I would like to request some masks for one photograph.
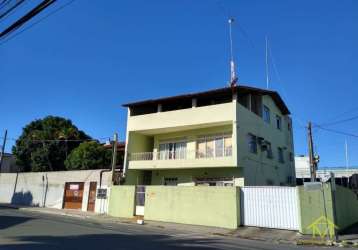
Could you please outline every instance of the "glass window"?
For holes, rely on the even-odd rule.
[[[266,148],[267,154],[267,158],[272,159],[273,158],[272,147],[270,142],[266,142]]]
[[[276,115],[276,125],[277,129],[280,129],[281,131],[282,125],[282,118],[280,116]]]
[[[263,107],[263,119],[266,123],[270,123],[270,110],[265,104]]]
[[[206,143],[205,139],[201,139],[197,141],[197,158],[205,158],[206,150]]]
[[[223,137],[219,137],[215,138],[215,156],[217,157],[221,157],[223,156],[224,144]]]
[[[211,139],[208,139],[206,143],[206,157],[209,158],[213,157],[214,155],[214,141],[211,137]]]
[[[173,159],[185,159],[186,157],[186,142],[171,142],[169,143],[163,143],[159,144],[159,158],[160,160]]]
[[[284,163],[284,158],[283,149],[280,147],[278,147],[278,159],[280,163]]]
[[[177,186],[178,180],[179,179],[175,177],[173,178],[164,178],[164,185],[169,186]]]
[[[294,157],[292,152],[289,152],[289,159],[292,163],[294,161]]]
[[[232,138],[233,137],[225,135],[227,136],[215,136],[202,138],[197,141],[197,158],[207,158],[218,157],[231,156],[232,154]]]
[[[224,150],[225,148],[224,152],[225,156],[231,156],[232,154],[232,138],[231,136],[229,137],[225,137],[224,140]]]
[[[252,134],[248,134],[247,137],[248,145],[250,154],[251,153],[255,153],[256,155],[257,151],[257,138],[256,136]]]

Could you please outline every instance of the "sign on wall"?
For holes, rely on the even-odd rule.
[[[97,191],[97,199],[107,199],[107,189],[105,188],[99,188]]]

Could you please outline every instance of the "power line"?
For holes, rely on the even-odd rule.
[[[315,127],[320,129],[323,130],[334,133],[338,134],[352,137],[357,138],[358,138],[358,135],[356,134],[351,133],[337,130],[333,129],[326,128],[321,126],[317,124],[314,124]]]
[[[358,116],[355,116],[345,119],[340,120],[329,123],[326,123],[320,125],[322,126],[330,126],[346,122],[352,121],[358,119]]]
[[[77,139],[67,139],[69,140],[63,139],[32,139],[26,141],[35,142],[65,142],[63,141],[72,142],[78,142],[95,141],[100,141],[105,140],[110,138],[110,136],[106,136],[108,137],[97,138],[89,139],[81,139],[83,140]],[[17,141],[16,140],[18,139],[14,138],[7,138],[7,140]],[[0,139],[4,139],[4,137],[0,137]]]
[[[13,32],[18,29],[25,24],[30,20],[48,7],[56,1],[57,0],[43,0],[42,2],[32,9],[19,19],[0,33],[0,38],[3,38],[7,36]]]
[[[76,1],[74,0],[72,0],[67,3],[59,7],[38,20],[27,27],[16,33],[1,43],[0,42],[0,46],[3,45],[16,37],[22,33],[30,29],[36,25],[43,21],[52,15],[58,12],[68,6],[74,2]]]
[[[24,0],[21,0],[17,1],[14,5],[7,9],[4,13],[0,14],[0,20],[9,14],[19,6],[26,1]]]

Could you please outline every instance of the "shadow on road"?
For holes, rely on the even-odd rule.
[[[215,243],[215,239],[203,239],[193,238],[179,239],[164,235],[135,235],[113,234],[89,234],[91,235],[67,236],[39,236],[17,237],[11,239],[16,241],[15,244],[0,245],[0,249],[9,250],[52,250],[56,249],[77,250],[83,249],[90,250],[105,250],[136,249],[140,250],[143,249],[149,250],[170,249],[198,249],[207,250],[220,249],[209,245]]]
[[[15,226],[19,224],[23,223],[27,221],[31,220],[33,219],[28,217],[10,216],[0,215],[0,230],[6,229],[10,227]],[[1,250],[1,246],[0,244],[0,248]],[[0,234],[1,236],[1,232]]]

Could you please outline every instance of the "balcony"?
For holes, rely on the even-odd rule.
[[[211,152],[207,152],[193,151],[185,150],[177,152],[148,152],[132,153],[128,155],[129,163],[129,169],[164,169],[195,168],[218,167],[235,167],[236,165],[233,159],[232,154],[232,147],[224,149],[222,153],[223,154],[215,155]]]
[[[135,131],[143,134],[150,135],[196,129],[211,127],[216,126],[232,124],[235,116],[235,107],[233,103],[225,103],[221,104],[178,110],[171,111],[152,113],[143,115],[131,116],[128,119],[128,131]]]

